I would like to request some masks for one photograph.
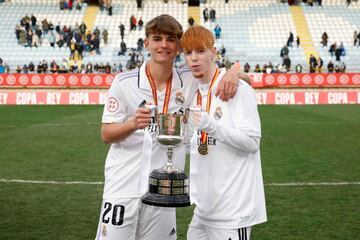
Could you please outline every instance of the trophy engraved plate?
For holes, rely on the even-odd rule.
[[[142,203],[155,206],[164,207],[181,207],[190,206],[190,202],[188,180],[186,173],[174,165],[172,161],[173,155],[173,148],[183,143],[184,141],[183,133],[184,123],[183,115],[177,114],[158,114],[157,118],[158,130],[156,140],[160,145],[167,148],[167,153],[168,161],[162,168],[153,170],[150,175],[149,180],[149,190],[142,198]]]

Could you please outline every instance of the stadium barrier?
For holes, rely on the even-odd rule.
[[[0,105],[101,105],[105,103],[107,98],[107,90],[114,79],[114,75],[100,74],[88,74],[84,75],[78,74],[2,74],[0,77]],[[250,74],[253,81],[253,85],[256,89],[257,104],[293,105],[322,104],[360,104],[360,74],[356,73],[344,74],[255,74]]]
[[[111,84],[114,78],[114,75],[106,74],[0,74],[0,88],[48,88],[46,87],[55,88],[108,88]],[[251,73],[249,74],[253,81],[252,87],[256,88],[291,87],[297,88],[326,87],[334,88],[339,87],[360,87],[360,73],[324,73],[302,74],[273,74]]]
[[[38,89],[34,90],[28,89],[24,90],[14,89],[0,89],[0,105],[90,105],[105,104],[107,97],[107,89],[63,89]],[[339,89],[256,89],[257,103],[261,105],[265,104],[286,105],[299,105],[322,104],[360,104],[360,89]]]

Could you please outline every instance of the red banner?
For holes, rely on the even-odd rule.
[[[107,89],[66,90],[55,90],[51,89],[47,90],[22,90],[2,89],[0,92],[0,105],[87,105],[98,104],[102,105],[106,102],[107,94]],[[360,89],[326,89],[322,90],[316,89],[312,90],[290,89],[257,89],[256,93],[258,105],[259,104],[293,105],[292,104],[300,105],[319,104],[360,104]]]
[[[38,88],[42,88],[46,87],[53,88],[108,88],[111,84],[114,78],[114,75],[104,74],[0,74],[0,87],[12,87],[17,88],[21,87]],[[320,87],[360,87],[360,73],[333,73],[295,74],[273,74],[251,73],[250,76],[253,82],[253,88],[260,88],[285,87],[299,87],[303,88]]]
[[[360,73],[333,73],[335,74],[327,73],[298,74],[267,74],[255,73],[250,75],[253,81],[252,86],[255,88],[285,87],[302,87],[300,88],[317,87],[360,87]]]
[[[66,87],[85,88],[108,88],[111,84],[114,78],[114,75],[106,74],[0,74],[0,87],[35,87],[39,88],[44,87],[51,87],[62,88]]]

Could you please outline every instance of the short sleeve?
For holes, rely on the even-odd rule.
[[[119,81],[115,78],[108,92],[108,94],[106,102],[104,106],[104,109],[102,119],[102,123],[118,123],[122,122],[126,119],[127,115],[127,105],[124,100],[123,93]]]

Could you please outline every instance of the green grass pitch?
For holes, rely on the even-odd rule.
[[[351,240],[360,239],[360,185],[355,184],[332,186],[287,186],[267,185],[271,183],[347,182],[351,183],[360,182],[360,105],[327,105],[323,106],[258,106],[262,122],[262,135],[261,152],[268,216],[268,222],[254,227],[252,233],[252,239],[263,240],[283,240],[312,239],[323,240],[334,239]],[[102,113],[102,106],[0,106],[0,179],[17,179],[47,181],[81,181],[94,182],[103,181],[104,162],[108,147],[100,140],[100,125]],[[102,194],[102,185],[69,185],[12,183],[0,181],[0,240],[45,239],[94,239],[97,227]],[[179,209],[177,213],[178,221],[178,240],[185,240],[187,227],[192,215],[192,207]]]

